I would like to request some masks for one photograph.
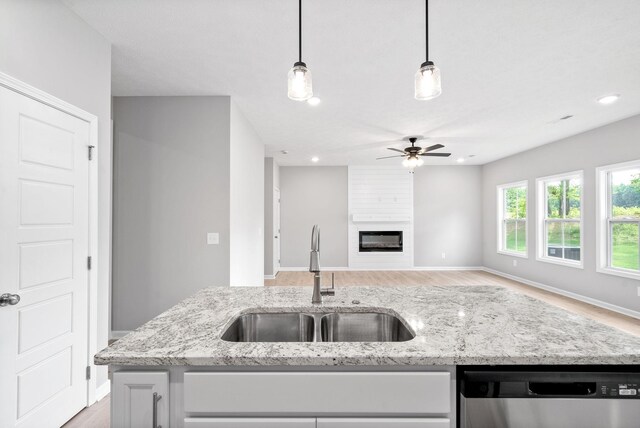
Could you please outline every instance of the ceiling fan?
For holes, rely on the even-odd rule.
[[[419,157],[423,156],[436,157],[447,157],[451,156],[451,153],[444,153],[440,152],[436,153],[431,153],[432,151],[445,147],[441,144],[437,144],[424,148],[414,145],[421,137],[408,137],[404,139],[410,142],[411,146],[407,147],[403,150],[392,148],[388,148],[388,150],[403,153],[400,155],[389,156],[377,158],[376,160],[400,157],[404,157],[403,164],[404,166],[409,168],[411,173],[416,166],[420,166],[425,162]]]

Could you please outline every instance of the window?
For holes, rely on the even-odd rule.
[[[498,186],[497,190],[498,206],[498,252],[527,258],[527,181]]]
[[[537,256],[538,260],[578,267],[583,267],[582,224],[582,190],[583,174],[581,171],[537,179],[537,205],[538,213],[537,218],[538,222],[537,233]]]
[[[640,161],[636,161],[597,168],[598,188],[598,271],[636,279],[640,279],[640,240],[639,236],[640,222]]]

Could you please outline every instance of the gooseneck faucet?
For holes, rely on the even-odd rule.
[[[309,271],[314,273],[314,284],[312,300],[312,304],[322,304],[322,295],[327,295],[332,296],[336,294],[332,283],[332,288],[321,288],[320,251],[320,229],[318,225],[314,225],[312,230],[311,243],[310,262]]]

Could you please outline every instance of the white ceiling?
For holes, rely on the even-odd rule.
[[[376,157],[392,154],[384,147],[404,147],[402,142],[391,143],[407,135],[422,134],[445,146],[454,156],[426,160],[432,164],[455,164],[455,158],[476,155],[466,163],[481,164],[640,113],[640,0],[430,0],[431,58],[442,70],[443,95],[432,101],[413,100],[413,75],[424,58],[424,2],[420,0],[304,0],[304,59],[313,73],[314,91],[323,101],[317,108],[286,98],[287,71],[297,59],[297,0],[62,0],[113,43],[113,95],[231,95],[265,142],[267,149],[282,165],[306,165],[314,154],[320,157],[319,165],[370,163]],[[612,93],[623,95],[617,103],[607,106],[598,105],[595,98]],[[558,121],[565,115],[575,115],[570,120]],[[393,158],[379,163],[399,162]]]

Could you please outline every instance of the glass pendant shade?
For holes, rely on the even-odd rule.
[[[312,78],[310,70],[307,68],[305,63],[301,62],[296,62],[289,72],[288,75],[288,97],[293,100],[300,101],[305,101],[309,99],[313,96],[312,83]]]
[[[415,73],[415,99],[420,100],[429,100],[437,97],[442,93],[441,84],[441,76],[439,68],[435,66],[432,62],[428,61],[421,65],[420,69]]]

